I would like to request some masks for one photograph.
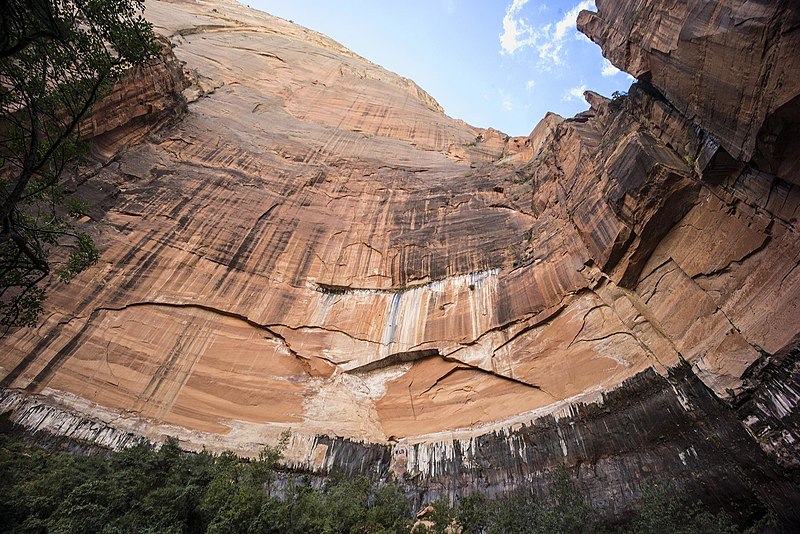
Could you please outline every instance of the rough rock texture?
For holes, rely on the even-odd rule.
[[[391,474],[431,496],[482,490],[498,494],[525,482],[541,485],[542,473],[564,463],[586,484],[592,501],[613,513],[625,513],[649,475],[668,473],[691,491],[747,520],[770,508],[785,522],[798,521],[798,349],[800,314],[797,153],[783,149],[798,126],[791,104],[800,96],[800,68],[789,52],[797,33],[796,11],[790,3],[704,2],[705,10],[679,2],[598,2],[598,14],[581,14],[581,26],[616,64],[642,78],[625,98],[612,101],[588,92],[589,110],[569,120],[550,114],[527,137],[513,138],[451,119],[415,83],[383,70],[317,33],[224,0],[212,2],[147,2],[147,15],[170,41],[191,85],[183,91],[190,109],[181,121],[106,162],[85,184],[110,208],[88,223],[103,251],[100,262],[67,285],[52,281],[44,324],[1,340],[2,409],[27,426],[121,446],[137,437],[177,436],[189,446],[253,453],[291,428],[290,464],[298,468]],[[174,94],[184,85],[174,76],[172,84],[117,91],[114,95]],[[131,132],[150,115],[132,111],[130,119],[111,121],[113,132]],[[142,135],[125,133],[100,146],[105,154]],[[722,79],[743,103],[729,107]],[[769,150],[757,140],[776,127]],[[756,64],[762,76],[733,75]],[[113,116],[113,104],[97,111]]]
[[[190,85],[178,60],[172,51],[170,41],[160,37],[161,54],[145,65],[133,67],[94,108],[91,115],[80,126],[81,135],[85,138],[91,139],[93,148],[100,159],[107,159],[126,146],[134,144],[180,117],[186,109],[185,99],[181,93]]]
[[[796,126],[800,117],[800,76],[800,5],[794,0],[755,1],[745,0],[678,0],[657,2],[644,0],[597,0],[598,13],[582,12],[577,27],[603,48],[604,54],[612,63],[639,79],[649,81],[665,95],[675,109],[714,136],[724,149],[735,158],[747,161],[755,157],[763,170],[776,173],[795,184],[800,183],[796,159],[798,144]],[[779,163],[789,166],[780,170]]]

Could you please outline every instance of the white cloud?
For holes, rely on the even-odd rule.
[[[531,46],[535,41],[533,30],[526,21],[519,16],[521,10],[528,0],[513,0],[512,4],[507,8],[503,21],[503,32],[500,36],[501,49],[503,53],[512,54],[524,46]]]
[[[565,41],[573,36],[577,38],[580,34],[576,33],[576,22],[579,12],[584,9],[595,9],[594,0],[582,0],[565,14],[559,21],[534,28],[521,15],[522,9],[529,0],[513,0],[512,4],[508,6],[503,21],[503,32],[500,36],[500,40],[502,52],[506,54],[512,54],[526,47],[531,47],[535,49],[545,68],[554,65],[561,65],[565,64],[564,49]]]
[[[566,13],[560,21],[556,23],[554,37],[557,40],[563,40],[568,30],[576,31],[576,23],[579,12],[588,9],[594,10],[596,9],[594,0],[583,0]]]
[[[443,0],[444,9],[445,9],[448,14],[452,14],[454,13],[456,8],[455,4],[455,0]]]
[[[621,72],[621,71],[612,64],[608,59],[604,58],[603,61],[601,71],[602,76],[607,77],[611,77]]]
[[[535,80],[533,79],[527,81],[525,87],[527,91],[531,91],[535,88],[536,84]]]
[[[559,41],[549,41],[539,45],[538,50],[539,56],[545,63],[549,62],[555,65],[560,65],[564,63],[562,52],[563,44]]]
[[[513,111],[514,105],[512,99],[502,90],[500,90],[501,104],[502,108],[506,111]]]
[[[583,94],[587,89],[587,84],[582,84],[568,90],[562,97],[562,101],[569,101],[580,100],[584,99]]]

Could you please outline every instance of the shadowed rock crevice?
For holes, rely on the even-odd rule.
[[[396,366],[423,359],[441,357],[439,350],[435,349],[428,349],[424,350],[420,350],[396,353],[390,355],[386,357],[375,360],[367,364],[352,368],[345,371],[351,374],[356,374],[368,373],[375,370]]]

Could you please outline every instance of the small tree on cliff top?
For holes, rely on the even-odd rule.
[[[63,195],[58,183],[63,171],[87,153],[81,140],[81,125],[93,105],[126,70],[151,58],[157,50],[151,26],[142,18],[143,0],[0,0],[0,338],[12,326],[34,324],[39,314],[44,293],[41,284],[51,271],[48,249],[58,242],[69,242],[74,248],[65,263],[56,273],[66,281],[97,259],[97,251],[88,235],[76,233],[60,214]]]

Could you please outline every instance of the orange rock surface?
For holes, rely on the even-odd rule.
[[[798,187],[752,169],[722,173],[693,127],[658,95],[639,87],[620,104],[589,93],[590,110],[570,120],[549,114],[528,137],[512,138],[447,117],[437,103],[414,83],[374,65],[320,34],[229,1],[147,1],[147,16],[172,43],[187,78],[188,112],[177,122],[135,145],[127,135],[98,138],[103,154],[118,153],[87,181],[103,209],[86,225],[102,249],[101,261],[68,284],[51,281],[43,324],[32,330],[18,330],[0,342],[1,386],[21,390],[153,439],[175,434],[193,446],[225,447],[251,453],[289,427],[296,437],[295,460],[320,465],[324,454],[298,444],[321,434],[379,443],[416,443],[483,434],[599,395],[651,366],[661,373],[685,359],[715,393],[724,399],[742,390],[747,370],[765,353],[779,353],[800,334],[800,245],[797,230]]]

